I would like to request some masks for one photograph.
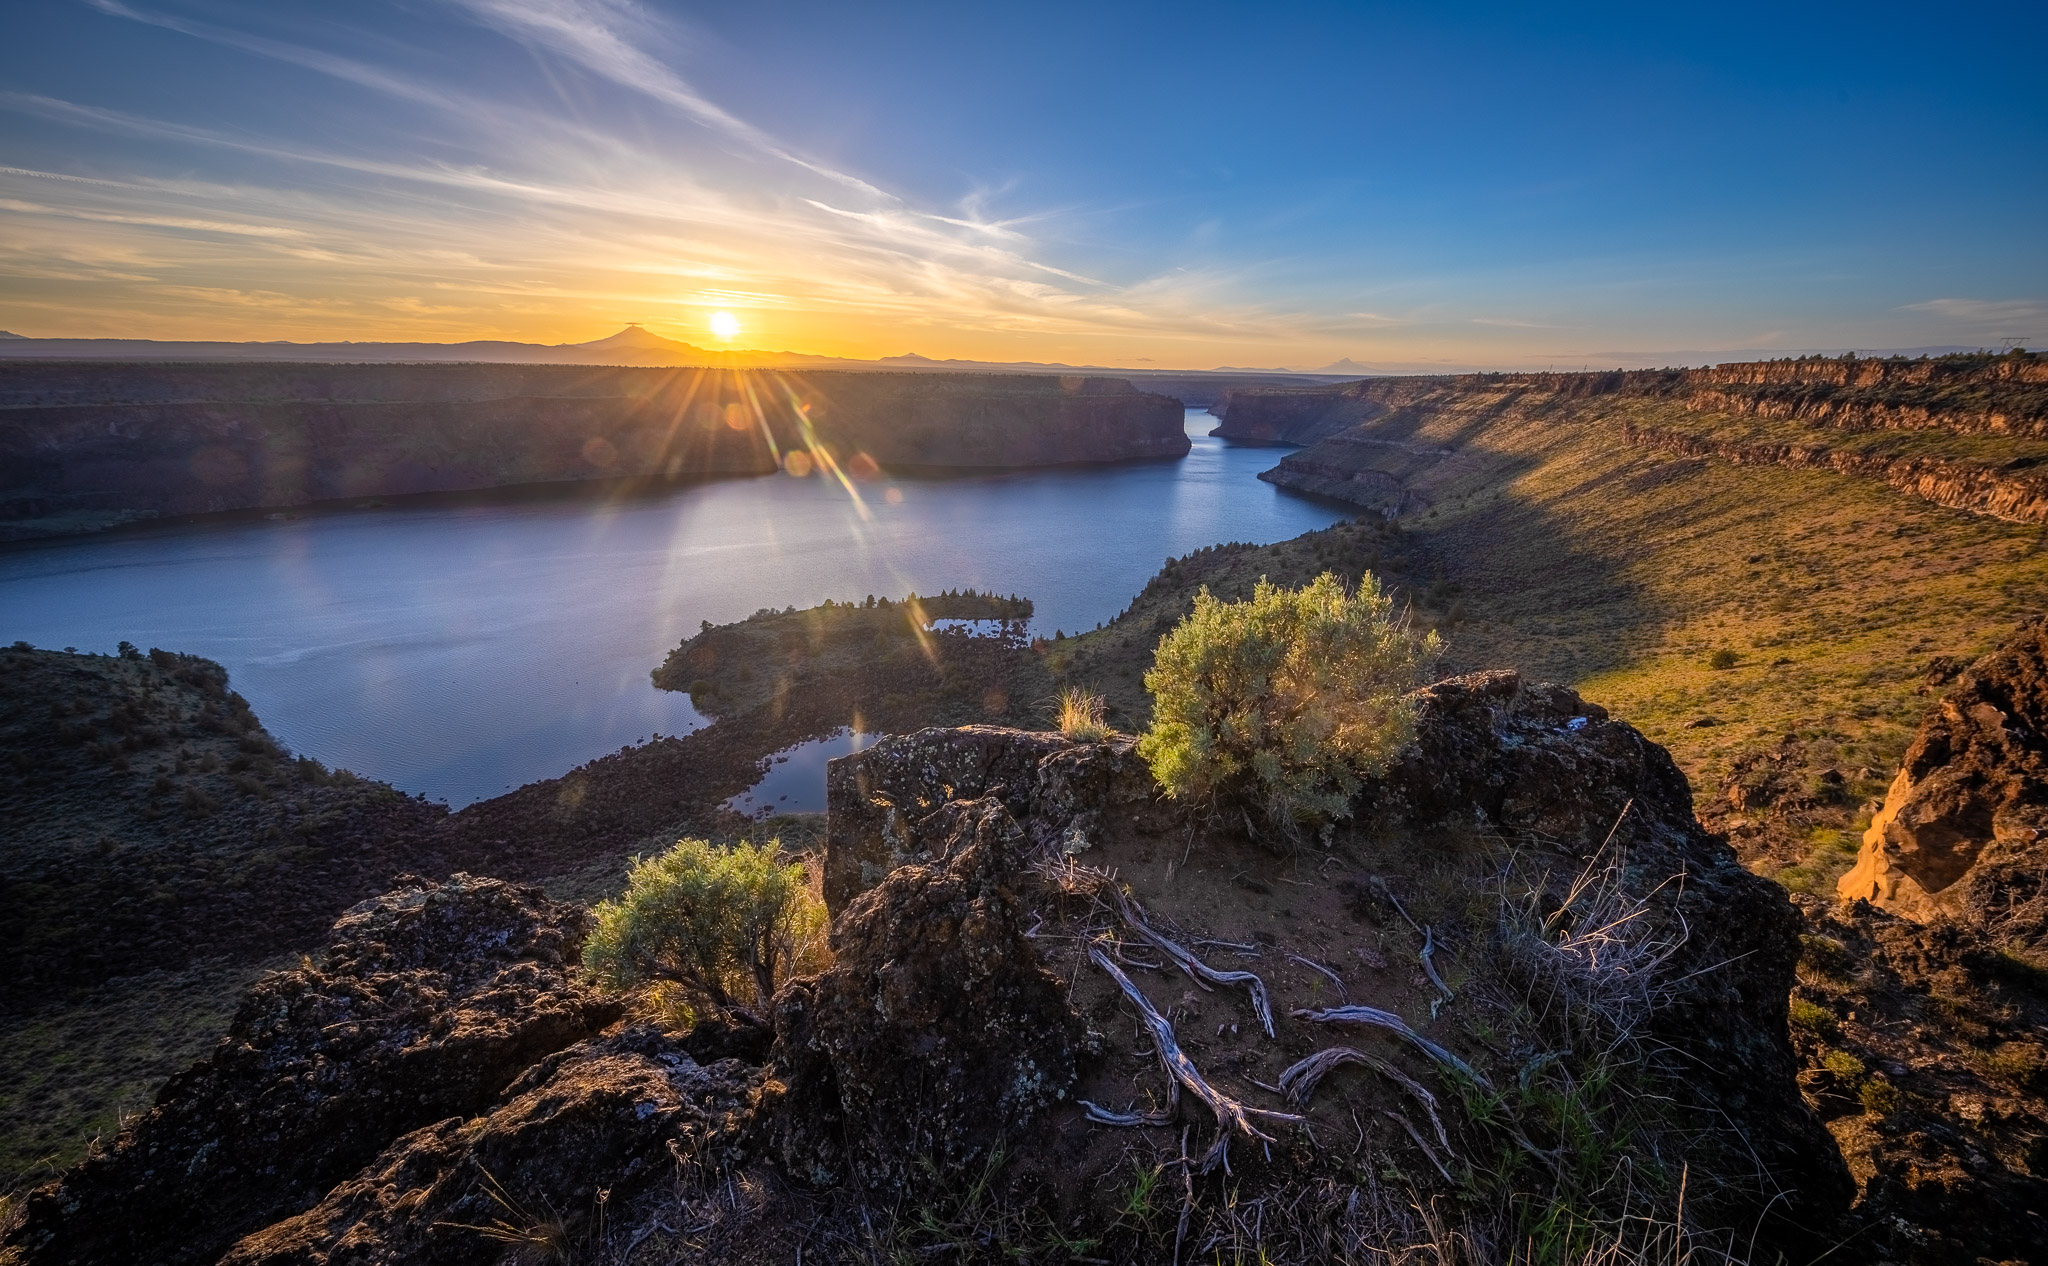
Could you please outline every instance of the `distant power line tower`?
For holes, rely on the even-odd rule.
[[[2033,339],[2026,337],[2018,337],[2016,338],[2004,338],[2000,340],[2001,352],[2009,353],[2015,350],[2024,350]]]

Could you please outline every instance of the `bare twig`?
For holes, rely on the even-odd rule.
[[[1306,958],[1289,952],[1286,957],[1290,960],[1315,972],[1327,979],[1339,990],[1340,1002],[1348,1003],[1348,990],[1340,977],[1330,968]]]
[[[1438,1063],[1454,1070],[1483,1088],[1492,1090],[1491,1083],[1464,1061],[1444,1048],[1419,1034],[1396,1014],[1369,1006],[1351,1005],[1342,1007],[1293,1011],[1293,1017],[1319,1023],[1352,1023],[1369,1025],[1387,1030],[1406,1040]]]
[[[1172,1026],[1097,942],[1089,947],[1089,958],[1109,975],[1134,1005],[1152,1036],[1163,1069],[1168,1075],[1168,1112],[1177,1105],[1179,1088],[1184,1088],[1210,1108],[1218,1123],[1217,1138],[1198,1163],[1199,1172],[1210,1172],[1219,1162],[1228,1173],[1228,1147],[1233,1131],[1269,1145],[1274,1139],[1252,1124],[1253,1116],[1294,1123],[1304,1120],[1298,1115],[1250,1107],[1217,1090],[1207,1082],[1179,1046]]]
[[[1398,1084],[1424,1108],[1440,1141],[1447,1152],[1453,1150],[1437,1109],[1437,1100],[1431,1092],[1392,1064],[1378,1057],[1351,1047],[1331,1047],[1304,1058],[1281,1073],[1278,1087],[1285,1098],[1298,1107],[1306,1107],[1318,1084],[1330,1072],[1345,1064],[1355,1064],[1370,1068]]]
[[[1439,974],[1433,962],[1433,956],[1435,948],[1432,927],[1425,926],[1424,930],[1425,938],[1424,944],[1419,953],[1421,963],[1428,978],[1442,995],[1442,1002],[1449,1003],[1455,1000],[1455,995]]]
[[[1382,1114],[1400,1123],[1414,1142],[1448,1183],[1454,1182],[1449,1172],[1424,1140],[1412,1123],[1405,1115],[1393,1110],[1384,1110]]]
[[[1153,929],[1145,918],[1142,908],[1119,887],[1111,886],[1124,920],[1136,934],[1161,952],[1205,991],[1216,985],[1242,985],[1247,989],[1255,1013],[1267,1037],[1274,1037],[1274,1024],[1266,988],[1261,978],[1254,973],[1238,971],[1222,971],[1209,967],[1190,951]]]

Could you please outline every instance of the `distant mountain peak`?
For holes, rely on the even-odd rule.
[[[697,351],[693,346],[655,334],[638,323],[630,323],[617,333],[603,338],[573,345],[581,348],[613,350],[631,348]]]
[[[24,336],[0,329],[0,339],[21,340],[26,340],[29,336]]]
[[[1367,374],[1373,372],[1372,367],[1359,363],[1347,356],[1310,372],[1321,374]]]

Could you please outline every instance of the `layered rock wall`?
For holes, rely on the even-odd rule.
[[[19,538],[148,517],[300,505],[331,500],[604,479],[670,480],[773,472],[781,454],[801,449],[824,454],[858,479],[884,469],[1025,467],[1183,456],[1189,449],[1179,402],[1110,378],[952,374],[810,373],[542,366],[220,366],[0,365],[0,522],[0,536]]]

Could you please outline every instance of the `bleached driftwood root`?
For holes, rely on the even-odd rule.
[[[1138,936],[1167,957],[1201,988],[1211,990],[1214,985],[1240,985],[1246,988],[1254,1011],[1267,1038],[1274,1037],[1274,1024],[1268,995],[1263,980],[1253,972],[1221,971],[1210,967],[1190,951],[1152,928],[1137,902],[1112,883],[1111,888],[1124,921]]]
[[[1350,1005],[1341,1007],[1293,1011],[1294,1018],[1320,1023],[1346,1023],[1370,1025],[1394,1033],[1440,1064],[1457,1072],[1483,1088],[1491,1090],[1491,1083],[1464,1061],[1444,1048],[1419,1034],[1396,1014],[1369,1006]]]
[[[1178,1044],[1173,1027],[1097,942],[1089,947],[1089,959],[1106,972],[1135,1006],[1152,1037],[1163,1069],[1168,1075],[1168,1104],[1163,1113],[1118,1113],[1084,1101],[1082,1105],[1093,1120],[1116,1125],[1156,1124],[1172,1115],[1182,1088],[1206,1104],[1218,1121],[1217,1138],[1196,1164],[1197,1171],[1207,1173],[1220,1163],[1228,1173],[1228,1147],[1234,1132],[1268,1145],[1275,1140],[1252,1123],[1254,1117],[1291,1122],[1304,1121],[1299,1115],[1250,1107],[1214,1088],[1202,1075]]]
[[[1426,1088],[1395,1066],[1379,1057],[1351,1047],[1340,1046],[1325,1049],[1309,1056],[1280,1073],[1278,1087],[1287,1100],[1297,1107],[1306,1107],[1318,1084],[1331,1071],[1350,1063],[1369,1068],[1399,1085],[1425,1110],[1436,1134],[1446,1151],[1452,1150],[1447,1133],[1439,1115],[1436,1097]]]

